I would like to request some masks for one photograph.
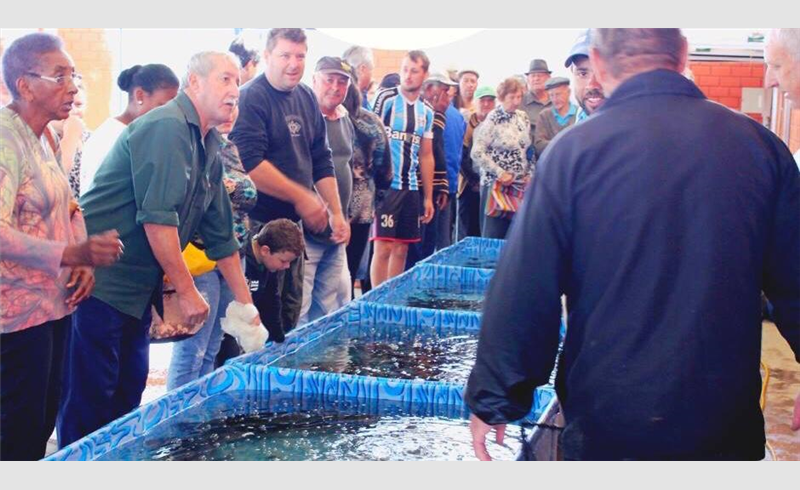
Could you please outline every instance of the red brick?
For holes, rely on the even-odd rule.
[[[729,89],[724,87],[712,87],[709,92],[708,92],[710,96],[714,97],[727,96],[729,95]]]
[[[763,79],[754,77],[741,78],[741,83],[742,87],[763,87]]]
[[[710,86],[716,86],[720,85],[720,77],[714,76],[697,76],[697,82],[699,85]]]
[[[731,74],[731,67],[726,65],[716,65],[718,66],[713,66],[711,70],[711,74],[717,76],[727,76]]]
[[[749,65],[745,65],[743,66],[736,66],[732,67],[731,73],[733,76],[748,77],[751,75],[751,69]]]
[[[739,78],[735,77],[721,77],[720,82],[720,86],[727,87],[740,87],[741,85],[741,81]]]
[[[734,109],[739,110],[741,106],[740,98],[728,97],[720,97],[719,102],[728,107]]]
[[[692,72],[697,76],[702,75],[710,75],[711,73],[711,67],[707,65],[702,64],[698,64],[696,65],[692,65],[691,68]]]

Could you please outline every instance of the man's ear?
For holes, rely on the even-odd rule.
[[[195,94],[199,93],[200,83],[200,77],[195,73],[190,73],[188,76],[188,88]]]
[[[680,62],[677,68],[677,72],[682,73],[684,72],[688,64],[688,42],[686,38],[682,36],[682,42],[679,57]]]

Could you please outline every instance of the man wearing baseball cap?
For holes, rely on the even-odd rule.
[[[570,82],[568,78],[560,77],[555,77],[548,80],[545,85],[552,107],[540,112],[536,125],[534,143],[537,155],[541,155],[549,143],[557,134],[575,123],[578,108],[570,100]]]
[[[355,136],[355,130],[347,112],[342,105],[349,86],[355,80],[351,66],[340,58],[326,56],[321,58],[316,65],[312,85],[320,110],[324,119],[328,143],[330,147],[341,208],[346,213],[349,207],[353,183],[352,170],[353,144]],[[302,302],[300,312],[300,321],[301,325],[327,314],[342,306],[339,298],[350,298],[350,293],[342,288],[349,288],[350,281],[341,279],[346,267],[346,244],[332,239],[330,226],[320,234],[305,229],[306,254],[307,258],[304,267]]]
[[[452,93],[458,85],[448,76],[442,73],[435,72],[430,74],[423,84],[421,98],[434,112],[433,129],[433,144],[434,170],[433,189],[436,211],[430,223],[421,225],[421,241],[410,245],[405,268],[409,268],[419,261],[431,255],[436,249],[439,242],[439,232],[446,233],[445,228],[450,219],[449,206],[449,195],[448,164],[445,143],[445,134],[447,122],[446,113],[452,99]]]
[[[603,91],[594,74],[589,59],[589,30],[578,38],[572,48],[565,62],[565,67],[571,69],[573,90],[576,98],[581,108],[577,116],[577,122],[582,121],[599,109],[605,101]]]
[[[459,175],[458,186],[458,202],[456,236],[456,240],[460,240],[467,236],[481,237],[481,218],[482,214],[480,208],[480,175],[473,167],[471,154],[474,131],[479,125],[495,107],[496,95],[494,88],[487,86],[482,86],[477,89],[474,96],[475,102],[475,110],[468,119],[462,147],[462,158]]]
[[[528,91],[524,94],[521,109],[526,112],[531,124],[531,141],[534,141],[535,128],[539,113],[545,108],[550,106],[550,100],[545,87],[545,83],[550,79],[551,73],[545,60],[541,59],[533,59],[530,63],[528,71],[525,73]]]

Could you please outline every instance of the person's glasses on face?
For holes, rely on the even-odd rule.
[[[55,77],[46,76],[32,72],[25,73],[30,76],[54,83],[60,86],[63,86],[67,84],[67,80],[71,78],[72,81],[77,85],[81,83],[83,79],[83,75],[74,72],[69,75],[62,75]]]

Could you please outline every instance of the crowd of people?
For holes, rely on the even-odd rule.
[[[242,315],[246,328],[267,330],[271,341],[282,342],[292,329],[339,309],[353,298],[356,283],[366,292],[462,237],[510,238],[487,299],[477,363],[467,390],[477,455],[488,459],[482,440],[490,429],[527,414],[533,387],[546,383],[557,351],[561,295],[568,296],[570,329],[556,386],[568,420],[564,438],[569,457],[754,457],[753,446],[764,436],[751,398],[757,378],[760,328],[748,299],[764,289],[775,308],[776,322],[799,356],[798,173],[784,144],[756,123],[707,101],[685,76],[686,43],[678,30],[602,29],[578,39],[564,61],[572,78],[553,77],[545,59],[532,59],[524,77],[510,76],[495,87],[480,84],[480,72],[472,68],[449,74],[433,71],[424,51],[408,51],[398,70],[376,85],[372,50],[358,46],[317,61],[310,86],[303,84],[308,44],[303,29],[271,29],[262,55],[236,38],[227,50],[194,54],[181,81],[165,64],[136,65],[122,71],[116,83],[129,99],[124,111],[90,132],[81,119],[88,99],[83,81],[59,37],[42,32],[21,37],[5,49],[2,70],[12,101],[0,110],[0,248],[2,353],[0,459],[40,459],[55,426],[62,448],[139,406],[147,379],[150,339],[160,327],[174,344],[167,385],[173,390],[204,375],[241,352],[244,343],[224,333],[223,318]],[[800,46],[794,29],[768,46],[768,80],[800,101]],[[666,359],[695,337],[707,350],[700,377]],[[611,432],[594,407],[632,424],[615,447],[604,446]],[[687,419],[694,430],[689,452],[681,453],[672,435]],[[709,402],[701,411],[660,401],[687,393]],[[671,375],[666,391],[648,388],[652,369]],[[632,412],[614,404],[626,391],[642,396]],[[606,385],[622,364],[630,376],[624,384]],[[713,397],[698,386],[714,378]],[[737,371],[722,358],[735,351]]]

